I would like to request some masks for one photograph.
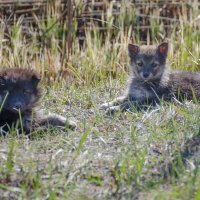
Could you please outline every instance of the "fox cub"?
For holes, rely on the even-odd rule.
[[[131,72],[130,83],[128,89],[125,95],[117,98],[113,101],[101,105],[101,109],[108,109],[108,112],[113,112],[119,110],[124,110],[129,109],[132,107],[143,107],[157,103],[159,103],[161,99],[169,101],[174,97],[181,101],[185,99],[191,100],[195,98],[199,101],[200,99],[200,73],[196,73],[181,71],[170,71],[167,65],[168,43],[162,43],[157,46],[139,46],[131,44],[128,45],[128,51],[130,59]]]
[[[4,135],[11,127],[17,127],[20,133],[24,131],[27,134],[29,134],[33,127],[52,125],[53,126],[67,126],[73,130],[76,126],[75,122],[69,121],[65,118],[61,116],[54,114],[49,114],[45,115],[43,110],[38,108],[38,103],[41,97],[42,93],[41,89],[38,85],[40,81],[40,78],[38,74],[32,70],[29,69],[12,68],[8,69],[2,70],[0,72],[0,125],[1,131]]]

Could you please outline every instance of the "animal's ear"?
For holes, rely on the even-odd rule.
[[[5,81],[6,81],[3,76],[0,76],[0,85],[5,85]]]
[[[128,47],[129,56],[132,57],[136,56],[139,52],[139,46],[137,45],[129,44]]]
[[[37,86],[41,79],[39,75],[37,74],[33,74],[31,78],[32,83],[36,85]]]
[[[159,54],[166,58],[168,53],[168,43],[166,42],[161,43],[159,46],[158,44],[157,50]]]

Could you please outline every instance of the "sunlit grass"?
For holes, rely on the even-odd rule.
[[[160,20],[155,19],[151,20],[151,28],[145,41],[140,41],[139,28],[132,32],[132,23],[137,23],[138,17],[129,4],[124,4],[121,8],[121,15],[114,21],[111,11],[113,5],[108,3],[107,18],[102,18],[102,24],[109,29],[104,37],[92,24],[91,30],[86,31],[85,44],[81,48],[75,35],[77,21],[73,21],[73,47],[72,54],[67,60],[67,53],[63,60],[64,47],[66,46],[66,35],[67,31],[66,24],[57,23],[48,31],[59,15],[58,6],[54,9],[48,8],[47,23],[39,22],[40,34],[42,41],[38,42],[34,29],[30,26],[31,39],[26,37],[22,32],[21,19],[15,21],[14,27],[8,27],[7,31],[4,25],[1,25],[0,40],[0,64],[2,68],[18,66],[26,68],[30,67],[38,71],[42,77],[42,86],[44,90],[44,96],[42,100],[42,106],[46,109],[76,119],[79,127],[74,131],[67,132],[58,128],[50,129],[45,132],[40,131],[32,133],[30,138],[23,136],[16,137],[15,132],[0,138],[0,193],[4,198],[21,199],[128,199],[138,198],[143,199],[199,199],[200,192],[199,171],[199,146],[193,141],[194,137],[198,142],[200,127],[200,107],[198,102],[170,103],[163,102],[160,106],[145,111],[128,113],[118,113],[111,117],[106,116],[104,112],[99,110],[99,105],[122,94],[126,88],[129,70],[127,54],[128,43],[149,44],[156,44],[161,41],[165,40],[170,42],[169,65],[174,69],[194,71],[199,71],[199,65],[200,49],[199,44],[200,36],[199,27],[194,23],[189,22],[199,15],[194,5],[194,12],[190,14],[190,20],[186,15],[182,16],[180,24],[175,24],[170,33],[166,34]],[[81,2],[77,1],[81,10]]]

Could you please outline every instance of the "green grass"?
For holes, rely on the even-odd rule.
[[[73,44],[73,53],[68,61],[61,62],[63,50],[60,46],[60,41],[65,42],[65,36],[57,32],[58,24],[53,28],[52,32],[47,34],[46,39],[50,45],[39,46],[34,34],[32,42],[26,39],[21,33],[20,19],[13,28],[9,28],[9,41],[0,40],[0,61],[1,67],[31,67],[39,71],[42,77],[42,86],[45,90],[41,106],[50,111],[61,114],[77,121],[78,127],[75,131],[67,132],[58,128],[34,132],[29,139],[23,135],[16,137],[14,132],[4,137],[0,137],[0,195],[2,199],[74,199],[78,200],[89,199],[164,199],[200,199],[200,173],[199,168],[200,156],[200,104],[192,102],[174,103],[164,102],[160,105],[146,111],[134,111],[130,113],[117,113],[113,116],[107,116],[104,111],[99,111],[99,105],[122,94],[127,87],[128,71],[127,46],[129,42],[141,43],[139,35],[130,35],[130,23],[134,15],[134,11],[127,15],[123,11],[115,25],[111,17],[106,20],[105,26],[112,26],[116,25],[120,28],[113,33],[109,30],[103,44],[99,31],[87,32],[85,47],[80,51],[78,42],[74,37]],[[170,41],[169,63],[173,69],[199,71],[199,59],[200,55],[199,46],[200,35],[199,27],[184,19],[180,27],[175,27],[171,34],[167,36],[166,40]],[[153,38],[149,43],[155,43],[162,40],[161,34],[165,35],[160,23],[156,20],[151,22]],[[44,33],[53,23],[50,18],[47,24],[39,24]],[[111,34],[115,35],[114,42],[111,42]],[[0,34],[0,38],[4,38],[3,30]],[[195,12],[190,15],[195,19]],[[62,76],[58,75],[62,68]]]
[[[170,195],[170,199],[190,199],[194,197],[198,200],[200,181],[199,177],[200,175],[198,166],[199,160],[199,146],[190,145],[191,140],[199,135],[200,106],[187,102],[187,104],[179,105],[170,104],[161,106],[145,112],[123,113],[110,117],[106,116],[104,112],[98,110],[98,106],[106,99],[114,97],[116,93],[114,87],[109,98],[109,88],[100,87],[80,87],[73,91],[63,88],[51,89],[48,95],[45,96],[44,102],[46,107],[53,111],[68,115],[69,117],[77,119],[79,127],[76,131],[65,132],[58,129],[53,129],[39,134],[35,133],[32,138],[28,140],[23,137],[16,137],[8,135],[6,138],[0,137],[1,148],[0,153],[1,161],[0,175],[1,173],[0,186],[0,193],[4,196],[10,195],[14,198],[31,199],[42,199],[46,198],[59,199],[102,199],[131,198],[137,196],[148,199],[150,198],[167,199]],[[191,149],[192,154],[188,153],[184,154],[186,143]],[[184,164],[179,158],[179,155],[188,161]],[[116,91],[121,91],[121,89],[115,86]],[[55,102],[59,106],[55,108]],[[171,164],[174,167],[167,167]]]

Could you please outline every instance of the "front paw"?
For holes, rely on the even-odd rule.
[[[106,110],[106,114],[110,116],[110,115],[114,115],[116,113],[121,111],[121,107],[119,106],[111,106],[113,107],[108,107]]]
[[[62,116],[58,115],[54,115],[54,122],[52,123],[54,126],[58,126],[65,127],[69,129],[74,130],[77,128],[77,123],[74,121],[70,119],[68,119]]]
[[[99,108],[101,109],[99,110],[105,110],[110,107],[112,107],[112,103],[110,102],[102,104],[101,104]]]
[[[77,127],[77,123],[74,121],[67,119],[69,120],[66,120],[65,124],[67,128],[72,129],[70,130],[75,130]]]

